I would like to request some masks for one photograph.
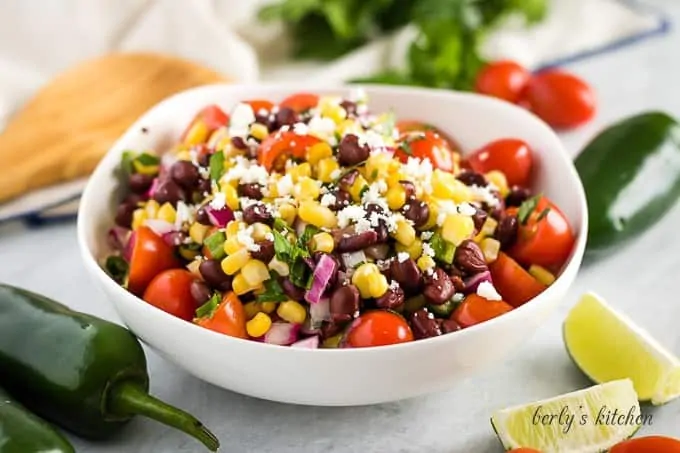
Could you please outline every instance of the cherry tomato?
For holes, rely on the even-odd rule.
[[[244,308],[242,303],[235,293],[230,292],[225,295],[220,303],[210,315],[200,318],[194,320],[195,323],[205,328],[227,335],[240,338],[247,339],[248,337],[246,329],[246,317]]]
[[[315,94],[301,92],[303,93],[297,93],[289,96],[280,102],[279,106],[283,108],[285,107],[289,108],[298,113],[318,106],[319,96]]]
[[[486,321],[511,311],[513,307],[507,303],[501,300],[489,300],[474,293],[466,296],[462,303],[456,309],[451,315],[451,319],[464,328]]]
[[[532,151],[527,143],[518,139],[507,138],[497,140],[489,143],[482,148],[474,152],[467,160],[471,168],[476,172],[483,174],[493,170],[501,171],[505,175],[509,185],[517,185],[525,187],[529,185],[532,166]]]
[[[450,172],[454,169],[454,161],[451,149],[448,142],[437,133],[431,130],[423,132],[408,132],[401,134],[400,142],[394,156],[404,163],[407,163],[409,157],[415,157],[423,160],[429,158],[434,168]]]
[[[581,79],[571,74],[558,70],[547,70],[534,76],[528,83],[522,95],[522,102],[538,116],[553,127],[566,129],[575,127],[588,121],[594,116],[596,108],[595,96],[590,86]]]
[[[680,439],[661,436],[647,436],[634,439],[630,439],[619,443],[609,450],[610,453],[680,453]]]
[[[189,125],[182,134],[181,139],[183,142],[186,137],[193,126],[199,121],[203,121],[208,130],[208,135],[210,134],[219,128],[228,124],[229,120],[229,116],[216,105],[209,105],[198,112]]]
[[[282,172],[285,168],[285,163],[290,157],[301,159],[305,158],[307,149],[322,140],[310,135],[300,135],[292,131],[278,132],[270,135],[259,145],[258,157],[259,163],[267,169]]]
[[[413,132],[420,132],[433,131],[447,141],[451,150],[460,150],[460,147],[457,142],[449,135],[445,133],[437,127],[430,124],[415,120],[400,120],[395,124],[400,133]]]
[[[534,264],[553,270],[558,270],[564,264],[572,250],[575,242],[575,237],[570,225],[563,213],[551,202],[545,197],[541,197],[525,223],[520,222],[516,243],[509,249],[508,253],[521,264],[527,266]],[[511,208],[507,210],[507,214],[517,214],[518,208]]]
[[[517,103],[524,88],[531,77],[530,71],[513,61],[498,61],[486,65],[481,69],[477,75],[475,83],[475,91],[479,93],[502,99],[512,103]]]
[[[197,304],[191,293],[191,284],[196,280],[195,276],[185,269],[170,269],[162,272],[155,277],[149,284],[144,293],[143,299],[150,304],[162,310],[179,318],[190,321],[194,317]]]
[[[180,267],[180,262],[175,256],[173,248],[167,244],[163,239],[147,227],[140,227],[135,232],[133,238],[132,250],[129,269],[128,288],[131,292],[139,296],[143,294],[147,286],[152,279],[161,272],[168,269]]]
[[[275,106],[271,101],[260,99],[256,99],[254,100],[250,100],[244,101],[244,103],[250,105],[254,113],[257,114],[260,110],[264,110],[268,112]]]
[[[515,261],[506,254],[501,251],[496,260],[488,265],[491,273],[494,285],[499,293],[506,302],[514,307],[519,307],[545,290],[547,287],[538,281]]]
[[[356,348],[389,345],[413,341],[413,334],[407,322],[399,315],[392,312],[380,310],[376,310],[367,312],[360,316],[351,326],[346,338],[346,342],[348,346]]]

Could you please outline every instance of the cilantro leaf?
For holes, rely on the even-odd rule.
[[[207,317],[211,317],[221,302],[221,298],[219,293],[215,292],[208,301],[196,309],[196,317],[199,318]]]
[[[209,162],[209,171],[211,180],[218,181],[222,175],[224,170],[224,165],[225,157],[222,152],[216,152],[211,155]]]
[[[538,194],[524,201],[520,206],[518,210],[517,216],[519,221],[522,225],[526,225],[533,212],[537,209],[538,203],[542,196],[542,194]]]
[[[288,300],[288,298],[278,281],[279,275],[274,271],[270,271],[270,279],[266,280],[263,284],[265,289],[263,293],[257,296],[256,300],[259,302],[282,302]]]
[[[116,255],[111,255],[106,259],[105,264],[105,268],[107,272],[116,282],[120,284],[124,282],[127,276],[129,270],[129,266],[127,262],[121,257]]]
[[[290,260],[293,254],[293,246],[283,234],[276,230],[273,230],[275,255],[281,261],[286,262]]]
[[[121,160],[121,169],[125,175],[131,175],[134,171],[133,162],[136,156],[136,152],[129,150],[123,152]]]

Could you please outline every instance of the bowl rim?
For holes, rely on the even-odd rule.
[[[225,346],[264,348],[283,351],[287,354],[334,354],[340,356],[380,353],[377,351],[396,351],[411,348],[426,348],[432,345],[480,333],[484,329],[490,329],[494,326],[510,323],[541,304],[545,304],[564,282],[564,275],[574,273],[574,279],[581,265],[587,240],[588,214],[585,191],[570,155],[554,130],[534,114],[516,105],[488,96],[475,93],[433,88],[413,87],[372,84],[368,85],[356,84],[316,84],[288,83],[284,84],[268,83],[241,84],[215,83],[188,89],[174,94],[162,100],[144,112],[116,141],[108,150],[88,179],[78,208],[77,225],[78,244],[85,266],[111,290],[119,293],[121,297],[130,297],[150,315],[165,319],[173,329],[192,329],[198,335],[212,335],[213,340],[224,342]],[[187,321],[175,317],[152,305],[118,285],[103,269],[87,243],[87,230],[94,220],[86,218],[88,201],[96,191],[96,182],[115,166],[112,160],[119,160],[115,150],[128,141],[131,135],[148,116],[183,98],[190,98],[203,92],[216,91],[262,90],[264,94],[286,95],[301,91],[314,92],[345,91],[349,89],[363,89],[371,97],[371,92],[399,95],[408,93],[425,97],[447,97],[452,102],[461,101],[487,103],[498,109],[504,109],[535,123],[553,143],[551,154],[560,161],[575,189],[574,197],[578,200],[577,211],[580,216],[580,223],[571,225],[578,229],[575,246],[555,282],[533,299],[503,315],[452,333],[398,344],[357,348],[295,348],[233,337],[209,330]],[[121,318],[117,302],[111,301],[113,307]]]

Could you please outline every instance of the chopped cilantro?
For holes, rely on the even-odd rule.
[[[282,219],[282,218],[278,217],[274,219],[273,226],[275,230],[284,232],[288,231],[289,227],[287,223]]]
[[[312,225],[306,225],[305,229],[303,233],[298,240],[298,246],[307,250],[307,245],[313,236],[319,232],[318,228]]]
[[[224,168],[224,162],[225,158],[223,152],[216,152],[211,155],[209,162],[209,171],[211,180],[218,181],[222,175]]]
[[[539,222],[544,218],[547,216],[550,211],[550,209],[551,208],[547,207],[539,214],[536,220],[538,222]]]
[[[435,253],[435,257],[438,261],[450,264],[452,263],[454,258],[455,252],[455,246],[450,242],[446,240],[438,233],[434,233],[430,241],[430,245]]]
[[[535,211],[542,196],[542,194],[538,194],[526,200],[520,205],[517,216],[519,221],[522,225],[526,225],[532,213]]]
[[[288,241],[286,237],[277,230],[273,230],[275,255],[281,261],[287,262],[293,254],[293,248],[292,244]]]
[[[219,293],[215,292],[208,301],[196,309],[196,318],[212,317],[214,312],[220,304],[221,300]]]
[[[400,149],[405,153],[410,156],[414,155],[413,154],[413,151],[411,145],[409,141],[405,141],[400,144]]]
[[[264,292],[256,297],[257,302],[282,302],[288,300],[288,298],[278,281],[279,275],[274,271],[270,271],[270,278],[264,282]]]
[[[121,160],[121,168],[126,175],[131,175],[134,171],[133,161],[134,161],[136,155],[135,151],[127,150],[123,152]]]
[[[272,232],[274,236],[274,246],[276,258],[288,264],[290,271],[289,278],[297,287],[308,288],[309,284],[308,280],[309,268],[303,258],[309,258],[310,254],[307,245],[312,236],[318,232],[318,228],[308,224],[303,233],[293,245],[285,236],[278,231],[274,230]]]
[[[226,240],[225,233],[221,231],[217,231],[204,239],[204,245],[207,247],[210,254],[214,259],[220,259],[224,258],[226,254],[224,250],[224,244]]]
[[[119,283],[123,283],[126,278],[128,273],[129,267],[128,263],[121,257],[116,255],[110,255],[106,260],[105,264],[105,268],[107,272],[115,281]]]
[[[148,153],[142,153],[135,158],[136,162],[145,167],[149,167],[158,166],[160,163],[160,159],[157,155]]]

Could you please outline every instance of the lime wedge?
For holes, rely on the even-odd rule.
[[[650,401],[655,405],[662,404],[680,396],[680,361],[672,354],[624,315],[618,313],[596,294],[588,293],[572,308],[564,323],[563,332],[566,348],[576,365],[595,383],[601,383],[619,379],[628,378],[632,380],[640,401]]]
[[[497,411],[492,417],[491,422],[496,433],[506,450],[523,447],[537,449],[544,453],[595,453],[608,450],[613,445],[632,436],[644,421],[640,413],[639,402],[632,383],[628,378],[588,388],[549,399]]]

